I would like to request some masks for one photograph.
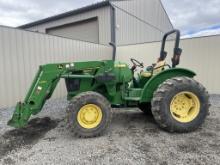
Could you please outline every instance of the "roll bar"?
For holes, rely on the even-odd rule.
[[[176,36],[174,48],[174,54],[172,60],[172,67],[175,68],[177,64],[178,65],[180,61],[180,56],[182,52],[182,50],[183,49],[179,48],[180,38],[180,31],[176,29],[175,29],[171,31],[166,33],[163,37],[162,44],[161,48],[159,61],[162,61],[166,59],[167,53],[164,49],[165,49],[166,41],[167,41],[167,37],[172,34],[176,33]]]

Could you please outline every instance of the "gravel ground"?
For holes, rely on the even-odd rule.
[[[184,164],[207,164],[214,165],[220,164],[220,96],[213,95],[211,98],[212,105],[210,111],[210,115],[203,126],[195,132],[184,134],[170,134],[158,128],[152,117],[143,115],[143,113],[136,109],[128,109],[130,110],[118,109],[114,109],[113,119],[110,130],[102,137],[86,139],[76,139],[66,128],[64,119],[65,115],[65,109],[67,105],[67,101],[63,100],[53,100],[48,102],[45,106],[43,111],[38,115],[36,119],[32,120],[29,126],[25,129],[15,130],[5,125],[12,115],[13,109],[0,109],[0,164],[19,164],[23,165],[42,164],[92,164],[149,164],[169,165]],[[44,117],[49,115],[52,120]]]

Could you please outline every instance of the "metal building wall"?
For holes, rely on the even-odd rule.
[[[140,43],[152,41],[158,41],[161,37],[163,33],[173,29],[173,27],[165,10],[164,9],[160,0],[114,0],[110,3],[115,7],[116,15],[116,40],[118,45],[124,45]],[[36,31],[45,33],[47,28],[51,28],[62,25],[66,24],[80,21],[88,19],[95,17],[98,17],[99,27],[99,43],[108,45],[111,40],[111,17],[110,13],[111,7],[107,6],[108,7],[104,7],[90,11],[75,15],[52,21],[38,25],[27,28],[27,30]],[[148,25],[146,22],[154,26],[154,27]]]
[[[112,1],[112,3],[115,7],[116,11],[116,32],[117,44],[120,45],[124,45],[140,43],[152,41],[159,41],[164,33],[174,28],[173,27],[165,10],[164,9],[160,0],[125,0],[123,1]],[[149,24],[153,25],[155,27],[151,27]],[[155,28],[159,28],[161,31],[157,29]]]
[[[197,79],[207,88],[210,93],[216,94],[220,94],[220,77],[219,75],[220,67],[219,63],[220,59],[220,49],[219,45],[220,41],[220,35],[216,36],[205,37],[199,38],[185,39],[181,41],[180,47],[183,48],[183,53],[182,53],[180,65],[177,67],[189,68],[197,73],[196,79]],[[149,43],[134,45],[118,47],[117,50],[117,60],[124,61],[128,62],[130,65],[130,58],[132,57],[136,59],[144,62],[145,66],[148,66],[155,62],[159,56],[160,49],[161,43],[159,42],[152,42],[154,43]],[[171,58],[173,54],[173,42],[171,41],[166,44],[168,53],[167,62],[171,64]]]
[[[36,31],[44,33],[46,32],[46,29],[56,27],[62,25],[76,22],[89,19],[91,18],[98,17],[99,27],[99,43],[102,44],[108,45],[111,40],[111,34],[110,15],[110,7],[104,7],[99,9],[90,11],[83,13],[67,17],[53,21],[52,21],[28,28],[25,30]]]
[[[0,76],[1,80],[0,87],[0,108],[4,107],[13,106],[18,101],[22,101],[36,73],[39,66],[40,65],[48,63],[62,62],[77,61],[106,60],[112,58],[112,48],[102,45],[79,41],[62,38],[38,33],[31,32],[5,27],[0,27]],[[66,91],[63,80],[59,85],[54,94],[54,97],[61,97],[66,95]]]

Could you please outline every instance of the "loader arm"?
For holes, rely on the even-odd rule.
[[[46,100],[50,98],[56,87],[62,75],[66,74],[71,71],[71,70],[74,65],[73,63],[62,63],[58,64],[49,64],[40,66],[38,71],[27,94],[23,103],[21,102],[17,103],[14,113],[11,120],[8,123],[8,125],[18,128],[23,127],[26,125],[29,119],[32,114],[34,115],[40,112]]]

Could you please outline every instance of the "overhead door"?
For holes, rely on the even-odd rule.
[[[78,22],[73,23],[60,26],[47,29],[46,32],[49,34],[63,37],[80,40],[87,41],[95,43],[99,43],[99,36],[98,19],[96,18],[92,18],[94,19],[85,20]]]

